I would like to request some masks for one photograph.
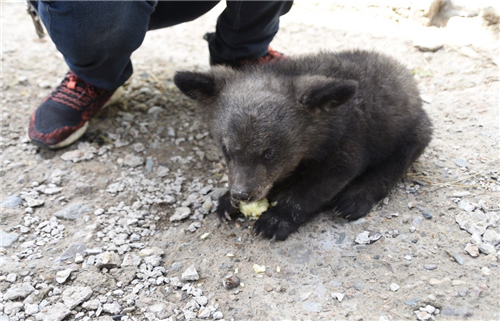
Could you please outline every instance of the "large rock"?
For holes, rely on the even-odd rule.
[[[82,303],[87,300],[92,296],[93,292],[89,286],[83,287],[70,286],[65,289],[62,294],[62,299],[65,305],[71,310]]]
[[[19,283],[17,284],[13,284],[5,293],[3,297],[4,302],[5,301],[12,300],[23,299],[25,298],[35,290],[33,286],[31,284],[27,283]]]
[[[55,213],[54,215],[58,218],[69,220],[75,220],[83,215],[83,214],[93,212],[92,207],[85,203],[78,203],[76,204],[70,205],[63,209]]]
[[[8,247],[12,246],[12,244],[18,240],[19,236],[19,234],[15,233],[7,233],[1,230],[0,231],[0,247]]]
[[[55,305],[46,307],[41,312],[36,315],[36,320],[41,321],[61,321],[67,317],[71,312],[63,303],[58,302]]]

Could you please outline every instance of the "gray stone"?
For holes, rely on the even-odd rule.
[[[98,299],[95,299],[87,301],[82,304],[82,307],[87,310],[96,310],[100,308],[101,307],[101,303]]]
[[[187,207],[180,207],[176,208],[174,213],[170,218],[170,220],[171,222],[176,221],[180,221],[190,216],[191,212],[191,209]]]
[[[485,232],[482,237],[483,242],[490,244],[494,246],[495,246],[500,243],[500,233],[498,233],[492,229],[490,228],[488,228]]]
[[[175,271],[179,271],[182,267],[184,265],[180,262],[174,262],[172,265],[172,269]]]
[[[412,307],[418,305],[418,304],[420,301],[420,299],[419,298],[415,298],[410,300],[404,301],[404,304]]]
[[[482,234],[478,233],[473,233],[471,237],[471,243],[475,245],[478,245],[482,243]]]
[[[73,309],[91,297],[93,293],[92,289],[88,286],[84,287],[70,286],[66,287],[62,294],[62,299],[64,303],[69,309]]]
[[[465,261],[465,257],[463,255],[456,253],[458,254],[453,254],[452,256],[458,264],[463,265]]]
[[[207,319],[211,317],[216,310],[213,306],[209,306],[207,307],[201,307],[200,309],[197,317],[201,319]]]
[[[24,306],[24,310],[27,315],[34,315],[38,313],[39,311],[39,305],[37,304],[32,304],[26,303]]]
[[[15,233],[7,233],[1,230],[0,231],[0,247],[8,247],[12,246],[12,244],[18,240],[19,236],[19,234]]]
[[[120,265],[120,258],[118,254],[114,252],[104,252],[96,256],[96,266],[99,268],[112,268],[116,267]]]
[[[195,312],[188,309],[183,309],[184,319],[187,320],[192,320],[196,318],[197,314]]]
[[[475,257],[479,256],[479,249],[477,245],[468,243],[463,250],[473,257]]]
[[[235,288],[240,285],[240,280],[237,276],[233,275],[231,275],[223,279],[222,283],[225,289],[226,288],[228,290]]]
[[[30,207],[31,208],[40,206],[44,204],[44,200],[43,199],[39,199],[27,198],[26,200],[28,207]]]
[[[307,301],[302,303],[302,309],[308,312],[312,312],[317,313],[321,312],[323,308],[321,303],[317,302],[311,302]]]
[[[356,290],[361,291],[364,289],[364,283],[362,282],[355,282],[353,286]]]
[[[147,173],[151,173],[153,169],[154,165],[154,162],[151,156],[149,156],[146,158],[146,162],[145,167]]]
[[[355,240],[356,243],[361,244],[370,244],[375,242],[381,238],[383,234],[376,232],[365,231],[359,234],[358,234]]]
[[[36,320],[43,321],[61,321],[67,317],[71,312],[63,303],[58,302],[55,305],[46,307],[41,312],[36,315]]]
[[[181,280],[186,281],[194,281],[199,280],[199,275],[194,266],[195,265],[191,265],[183,272],[181,276]]]
[[[144,162],[144,158],[142,157],[136,156],[132,154],[128,154],[124,157],[123,164],[130,167],[136,167],[141,166]]]
[[[87,248],[84,244],[80,243],[73,243],[55,260],[57,264],[58,263],[66,260],[75,258],[77,254],[84,254],[87,249]]]
[[[9,208],[16,207],[22,205],[22,199],[17,195],[11,195],[7,197],[0,203],[0,207]]]
[[[485,231],[489,224],[485,221],[478,220],[475,216],[472,215],[468,212],[465,213],[461,212],[462,213],[458,213],[455,217],[456,222],[459,224],[460,228],[465,230],[469,232],[471,234],[478,233],[482,235]]]
[[[70,268],[60,271],[59,270],[56,274],[56,282],[60,284],[61,284],[65,283],[70,276],[73,271],[74,270]]]
[[[465,159],[461,158],[456,158],[454,161],[455,164],[460,167],[467,167],[468,165],[467,161]]]
[[[345,293],[330,293],[331,297],[339,301],[339,303],[340,301],[341,303],[345,296]]]
[[[27,283],[17,283],[19,284],[14,284],[7,290],[3,296],[3,300],[5,301],[12,300],[23,299],[25,298],[35,290],[33,286],[31,284]]]
[[[122,264],[121,262],[121,267],[132,266],[138,267],[141,262],[141,257],[137,255],[131,253],[127,253],[124,257]]]
[[[14,283],[15,282],[17,278],[17,274],[13,273],[9,273],[6,278],[6,281],[12,283]]]
[[[476,207],[473,205],[467,200],[463,199],[458,202],[458,207],[463,210],[467,212],[473,212]]]
[[[432,219],[433,215],[432,214],[429,210],[425,208],[420,206],[416,206],[417,209],[421,212],[424,217],[424,218],[428,219]]]
[[[63,209],[55,213],[54,215],[58,218],[69,220],[75,220],[80,217],[84,214],[93,212],[92,207],[85,203],[76,203],[78,204],[74,204],[70,205]]]
[[[210,191],[209,195],[212,199],[213,200],[217,200],[223,195],[227,192],[228,192],[228,189],[226,188],[216,188],[211,192]]]
[[[157,117],[159,113],[163,111],[164,109],[162,107],[156,106],[152,106],[154,107],[149,108],[147,113],[150,115],[154,116],[152,117]]]
[[[458,310],[451,307],[446,307],[442,309],[441,313],[446,316],[460,316],[461,313]]]
[[[395,292],[399,290],[400,286],[399,285],[395,283],[391,283],[390,286],[391,291]]]
[[[223,318],[223,315],[221,311],[215,311],[212,316],[213,319],[215,320],[219,320]]]
[[[195,300],[200,306],[204,306],[208,304],[208,298],[205,296],[198,296],[193,298],[195,299]]]
[[[4,308],[3,311],[5,314],[13,316],[17,314],[23,307],[23,303],[19,302],[8,302],[4,304]]]
[[[170,171],[170,169],[168,167],[160,165],[156,170],[156,175],[161,178],[167,176]]]
[[[437,265],[435,264],[425,264],[424,267],[426,270],[433,270],[437,269]]]
[[[495,254],[496,252],[495,247],[492,245],[487,243],[483,243],[479,245],[479,250],[483,253],[487,255],[491,254]]]
[[[420,311],[424,311],[430,314],[433,314],[434,313],[436,309],[435,307],[430,305],[426,305],[425,307],[420,307],[419,309]]]
[[[419,321],[423,321],[432,320],[433,318],[433,316],[427,312],[426,311],[422,311],[419,310],[415,311],[414,312],[416,316]]]
[[[104,312],[108,313],[112,315],[117,315],[121,312],[122,308],[119,303],[115,301],[115,302],[107,304],[103,304],[102,308]]]

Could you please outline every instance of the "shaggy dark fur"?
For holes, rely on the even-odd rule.
[[[424,111],[417,87],[411,75],[401,64],[386,56],[372,52],[360,51],[347,51],[338,53],[323,53],[295,58],[262,66],[254,66],[238,71],[224,67],[214,67],[208,73],[178,72],[173,80],[183,93],[199,102],[206,110],[212,134],[224,155],[229,171],[229,192],[220,199],[217,212],[221,219],[236,212],[234,205],[240,201],[256,201],[265,197],[278,203],[264,212],[254,225],[253,230],[264,237],[282,240],[319,212],[333,208],[343,217],[353,220],[365,216],[378,201],[382,199],[405,173],[412,162],[420,156],[431,139],[431,122]]]

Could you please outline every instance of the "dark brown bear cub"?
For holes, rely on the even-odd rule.
[[[261,66],[252,66],[236,71],[226,67],[214,67],[208,72],[178,72],[173,81],[183,93],[200,103],[207,113],[212,135],[221,148],[229,170],[229,192],[220,198],[217,213],[222,218],[235,213],[238,201],[253,202],[267,197],[270,203],[278,202],[260,216],[253,226],[255,232],[267,238],[284,240],[302,224],[324,210],[335,209],[341,216],[353,220],[365,216],[378,201],[385,197],[410,166],[421,154],[431,139],[431,123],[422,106],[417,87],[411,75],[401,64],[386,56],[372,52],[360,51],[347,51],[338,53],[323,53],[295,58]]]

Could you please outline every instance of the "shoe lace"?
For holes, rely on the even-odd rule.
[[[55,89],[52,93],[51,96],[55,98],[61,99],[67,102],[71,107],[79,109],[98,97],[98,91],[104,91],[80,79],[77,75],[70,71],[66,75],[60,86]]]

